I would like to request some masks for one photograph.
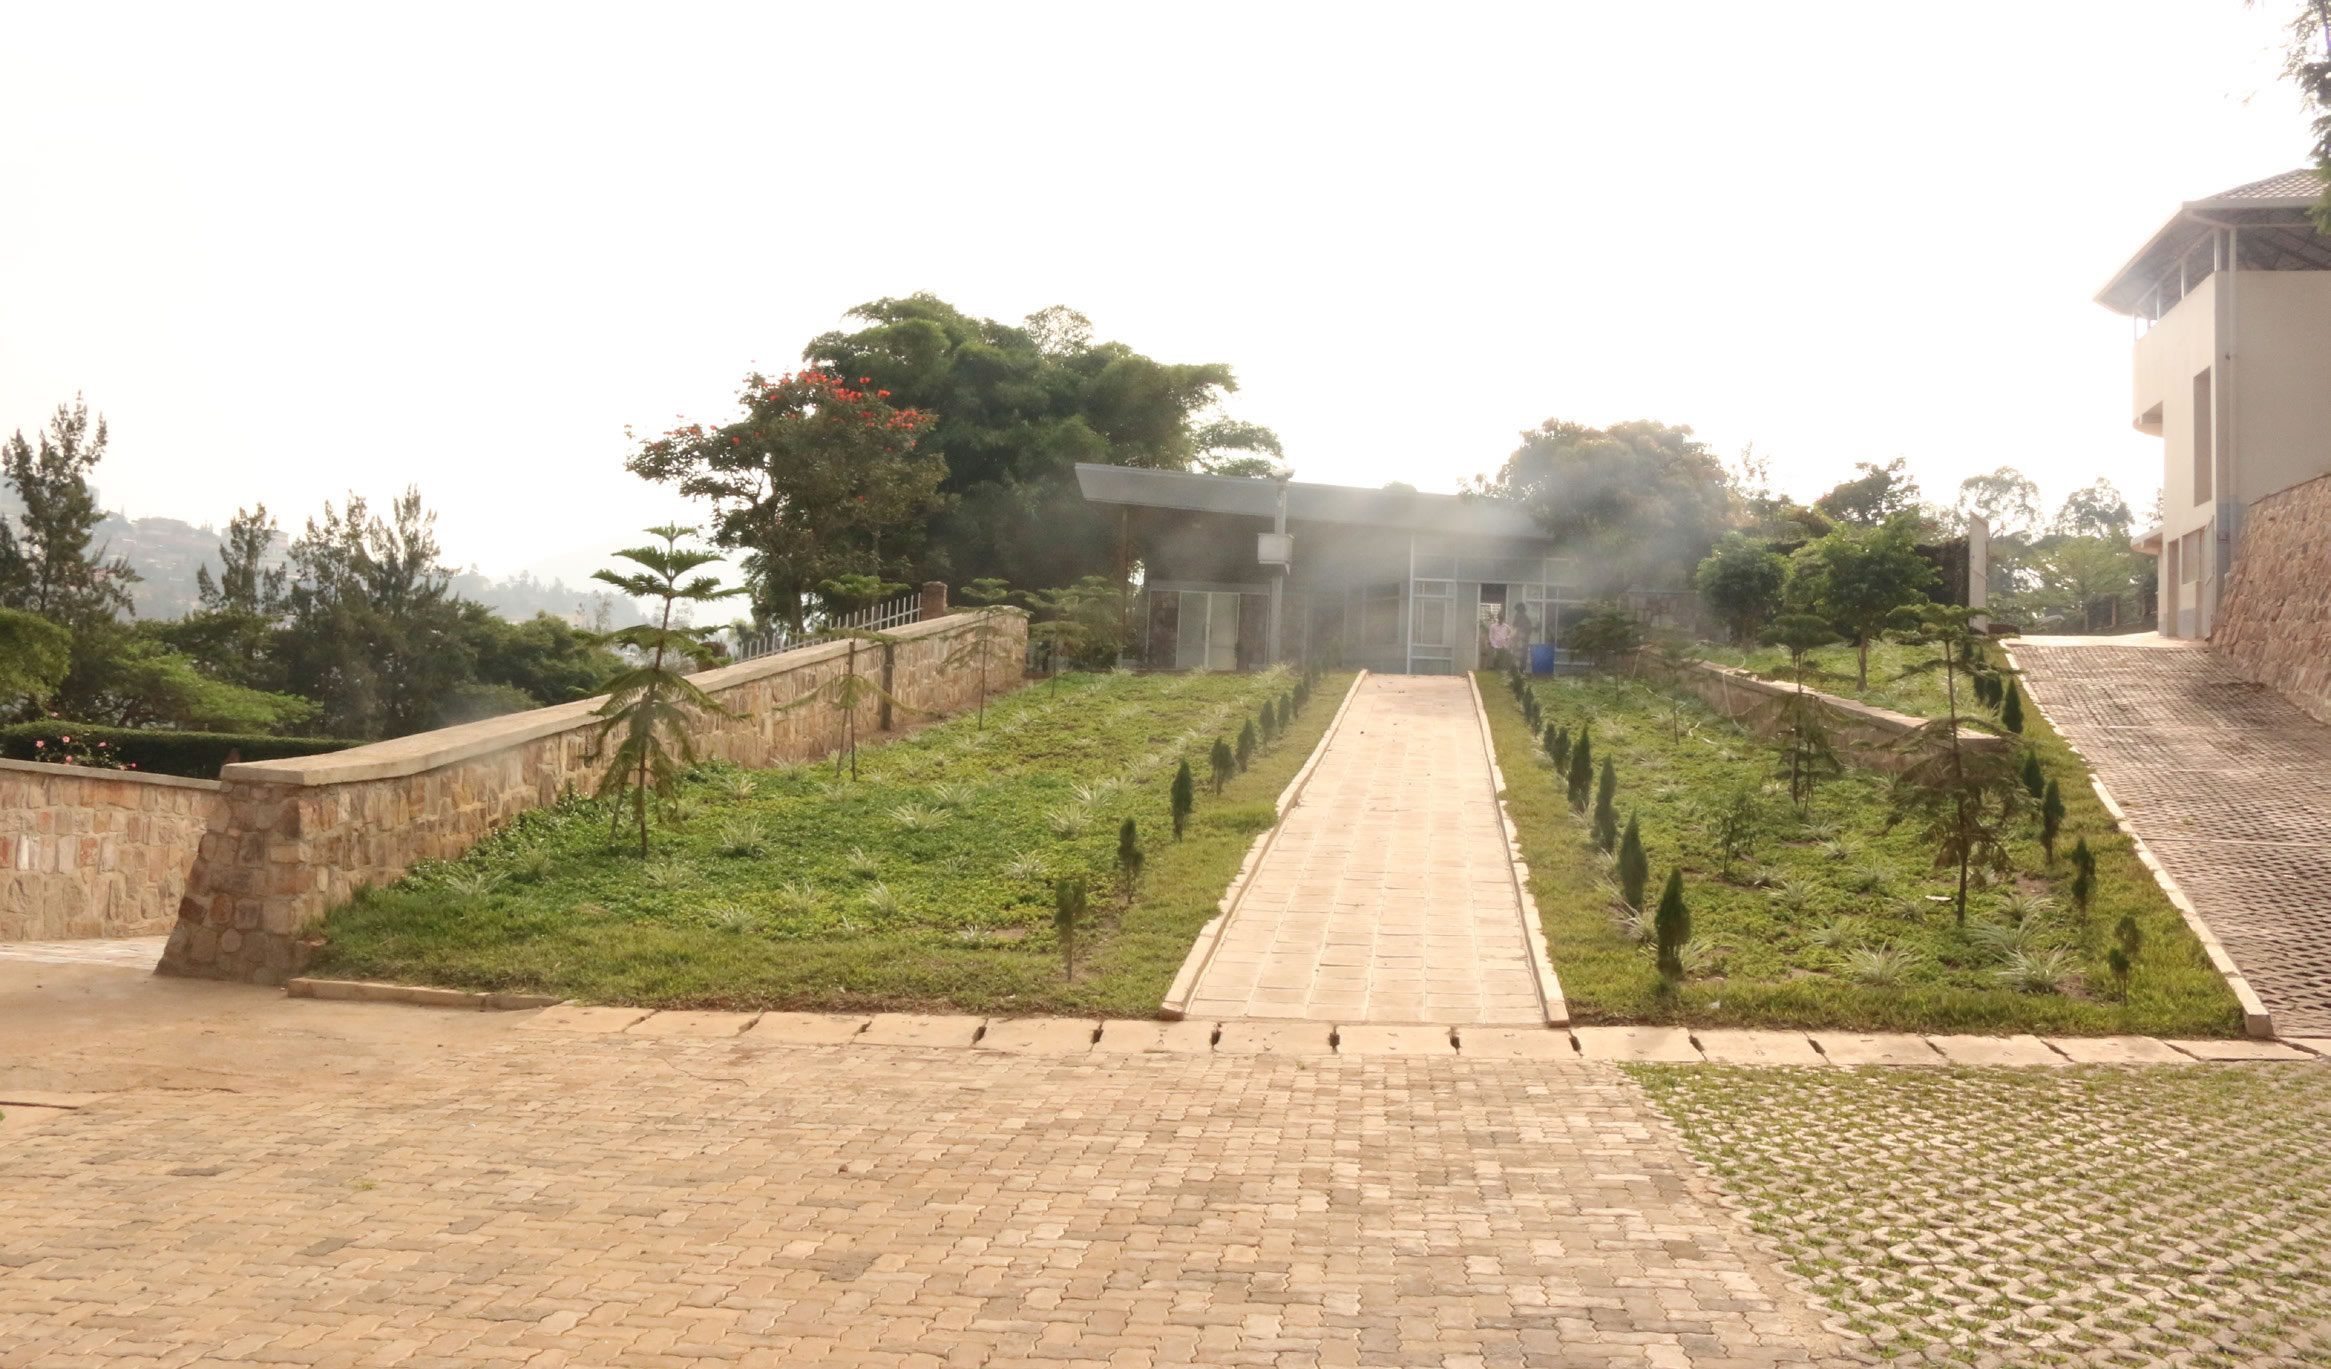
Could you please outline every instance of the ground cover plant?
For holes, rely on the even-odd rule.
[[[955,717],[860,753],[861,780],[837,779],[830,761],[761,771],[702,765],[687,774],[653,830],[650,858],[610,842],[608,805],[580,797],[522,816],[459,861],[429,866],[330,913],[315,973],[487,989],[531,990],[602,1002],[694,1008],[909,1009],[1151,1016],[1256,834],[1274,821],[1273,801],[1312,749],[1340,701],[1348,676],[1305,682],[1285,670],[1249,674],[1072,674],[1051,685],[990,698],[984,718]],[[1180,840],[1173,838],[1174,779],[1283,698],[1308,701],[1274,742],[1257,741],[1246,766],[1193,793]],[[1082,881],[1082,911],[1062,917],[1061,882]],[[1135,820],[1136,861],[1122,855],[1126,819]]]
[[[1574,740],[1568,772],[1558,773],[1507,682],[1485,675],[1491,726],[1556,969],[1576,1019],[1877,1030],[2238,1035],[2239,1006],[2093,793],[2085,766],[2033,709],[2022,734],[2064,806],[2055,860],[2043,853],[2041,804],[2015,823],[2005,846],[2013,875],[1978,883],[1963,927],[1954,916],[1957,871],[1935,869],[1935,848],[1910,822],[1889,826],[1891,776],[1851,765],[1815,786],[1802,806],[1791,798],[1782,741],[1757,736],[1694,699],[1621,674],[1540,680],[1528,686],[1545,726],[1592,743],[1595,765],[1610,761],[1617,781],[1612,805],[1623,821],[1637,823],[1652,895],[1679,869],[1693,931],[1676,956],[1682,976],[1664,981],[1657,962],[1656,914],[1614,857],[1603,856],[1581,802]],[[1871,651],[1872,692],[1903,711],[1940,712],[1941,682],[1930,675],[1897,679],[1917,649],[1888,645]],[[2075,897],[2074,841],[2086,840],[2097,869],[2085,907]]]

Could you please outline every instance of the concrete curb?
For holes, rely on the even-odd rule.
[[[1474,673],[1467,671],[1466,678],[1474,706],[1479,736],[1490,771],[1493,799],[1497,804],[1508,854],[1507,865],[1527,946],[1530,952],[1545,1025],[1561,1028],[1569,1023],[1566,1001],[1551,962],[1541,916],[1528,887],[1528,867],[1522,856],[1518,828],[1503,800],[1507,786],[1496,753],[1485,704]]]
[[[1315,748],[1275,802],[1276,822],[1255,839],[1231,884],[1218,904],[1218,915],[1203,926],[1159,1007],[1159,1017],[1169,1021],[1183,1019],[1206,966],[1210,961],[1261,864],[1339,729],[1357,692],[1370,672],[1364,669],[1357,673]]]
[[[515,1011],[548,1008],[565,1001],[554,996],[508,993],[481,993],[379,982],[294,978],[285,983],[286,996],[324,1000],[399,1003],[412,1005],[477,1010]]]
[[[2023,695],[2068,747],[2089,767],[2093,792],[2121,831],[2131,842],[2136,854],[2201,945],[2211,963],[2235,995],[2244,1014],[2246,1034],[2254,1038],[2272,1040],[2277,1036],[2272,1015],[2186,894],[2146,844],[2097,773],[2092,762],[2051,717],[2037,695],[2027,685]],[[2011,647],[2002,647],[2011,668],[2022,674]]]

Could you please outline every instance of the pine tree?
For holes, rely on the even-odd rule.
[[[2046,859],[2051,865],[2055,858],[2055,850],[2066,812],[2058,780],[2052,777],[2045,782],[2041,803],[2041,838]]]
[[[1585,811],[1593,783],[1594,775],[1590,736],[1583,727],[1579,737],[1571,749],[1567,788],[1567,798],[1574,811]]]
[[[1080,877],[1067,877],[1056,881],[1054,922],[1057,938],[1062,952],[1066,977],[1074,980],[1078,925],[1086,910],[1088,901],[1085,881]]]
[[[1294,707],[1291,697],[1283,694],[1278,701],[1278,730],[1281,735],[1285,735],[1291,727],[1294,717]]]
[[[1566,777],[1569,746],[1568,727],[1558,728],[1548,725],[1543,734],[1544,749],[1556,772]]]
[[[1186,821],[1194,808],[1194,776],[1186,758],[1180,764],[1171,785],[1170,800],[1174,837],[1178,841],[1183,838]]]
[[[1140,847],[1135,819],[1129,815],[1122,821],[1119,832],[1117,858],[1120,871],[1128,891],[1137,883],[1144,861],[1144,856]]]
[[[1243,774],[1248,768],[1257,746],[1257,738],[1254,723],[1250,720],[1243,724],[1237,739],[1234,756],[1237,770]]]
[[[1614,802],[1616,785],[1615,770],[1611,759],[1604,758],[1596,798],[1593,820],[1593,836],[1598,849],[1608,853],[1613,850],[1619,837]]]
[[[1671,982],[1681,979],[1684,972],[1681,953],[1691,936],[1691,917],[1684,898],[1682,875],[1680,868],[1671,870],[1654,918],[1658,973]]]
[[[1209,756],[1213,794],[1220,795],[1226,782],[1237,773],[1240,767],[1227,740],[1219,737],[1213,743]]]
[[[1619,846],[1617,868],[1623,902],[1630,908],[1638,910],[1642,908],[1649,870],[1647,855],[1642,842],[1637,816],[1631,813]]]
[[[660,798],[672,795],[685,768],[695,763],[691,712],[737,718],[689,679],[682,666],[701,668],[710,660],[704,629],[673,625],[675,604],[709,602],[745,591],[720,588],[717,576],[680,577],[720,558],[680,546],[681,538],[695,535],[694,527],[662,526],[646,530],[663,544],[626,549],[614,554],[644,568],[643,572],[596,571],[593,576],[636,598],[661,602],[658,621],[624,628],[603,637],[601,642],[630,646],[643,662],[608,681],[606,700],[593,714],[601,719],[593,733],[593,759],[606,750],[609,738],[619,736],[595,795],[613,802],[615,824],[621,822],[624,799],[631,800],[643,860],[649,853],[647,798],[651,792]]]
[[[2095,890],[2095,859],[2083,836],[2077,841],[2070,858],[2075,872],[2070,891],[2075,904],[2083,913],[2089,909]]]
[[[2021,775],[2024,786],[2034,799],[2044,801],[2047,782],[2036,751],[2027,751]]]
[[[1257,715],[1258,735],[1261,742],[1267,744],[1274,740],[1277,734],[1275,709],[1267,700]]]
[[[2010,733],[2021,734],[2025,724],[2024,709],[2020,689],[2012,679],[2006,682],[2005,697],[2000,710],[2001,725]]]

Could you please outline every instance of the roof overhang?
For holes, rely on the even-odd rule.
[[[1545,539],[1545,531],[1521,506],[1479,497],[1287,481],[1285,487],[1289,520],[1471,536]],[[1090,503],[1269,519],[1277,515],[1280,481],[1079,462],[1075,468],[1081,494]]]
[[[2095,301],[2122,315],[2135,314],[2166,272],[2210,233],[2224,228],[2273,230],[2286,252],[2309,254],[2311,269],[2331,269],[2331,251],[2326,251],[2314,229],[2312,211],[2323,195],[2321,181],[2305,187],[2306,173],[2294,172],[2214,196],[2187,202],[2131,257],[2095,295]],[[2275,193],[2260,193],[2257,187],[2273,187]]]

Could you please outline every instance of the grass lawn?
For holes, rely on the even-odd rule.
[[[1286,670],[1258,674],[1076,675],[991,700],[984,730],[964,716],[860,753],[861,780],[838,779],[832,762],[755,772],[711,766],[690,777],[673,818],[656,829],[650,860],[608,837],[608,808],[579,798],[522,816],[457,862],[430,866],[330,913],[313,973],[461,987],[547,992],[589,1001],[673,1008],[968,1011],[981,1013],[1152,1016],[1255,836],[1274,821],[1273,803],[1331,720],[1351,677],[1323,676],[1286,736],[1263,747],[1218,798],[1207,785],[1209,746],[1298,684]],[[1073,982],[1066,978],[1053,927],[1053,878],[1086,875],[1093,903]],[[1185,757],[1199,780],[1196,812],[1182,842],[1172,838],[1167,787]],[[1116,875],[1119,823],[1137,819],[1146,866],[1130,900]]]
[[[1774,778],[1774,748],[1689,696],[1677,699],[1637,681],[1600,676],[1536,682],[1537,696],[1549,724],[1591,727],[1595,756],[1615,759],[1619,820],[1638,814],[1652,869],[1650,903],[1671,868],[1681,867],[1697,945],[1680,988],[1663,987],[1648,941],[1632,935],[1609,872],[1500,675],[1480,679],[1555,967],[1576,1021],[1845,1029],[2239,1036],[2239,1004],[2093,794],[2086,768],[2032,708],[2024,735],[2060,786],[2068,811],[2054,866],[2043,861],[2036,825],[2014,847],[2015,879],[1971,896],[1967,926],[1958,926],[1946,896],[1956,885],[1908,829],[1886,830],[1888,775],[1856,769],[1823,785],[1802,814]],[[1870,701],[1913,713],[1939,712],[1939,684],[1895,680],[1911,649],[1889,646],[1873,653]],[[1717,807],[1745,787],[1757,812],[1749,854],[1727,870],[1714,832]],[[2123,915],[2133,916],[2144,938],[2124,997],[2107,970],[2106,956]],[[2097,858],[2098,892],[2085,916],[2072,905],[2067,851],[2084,835]]]

